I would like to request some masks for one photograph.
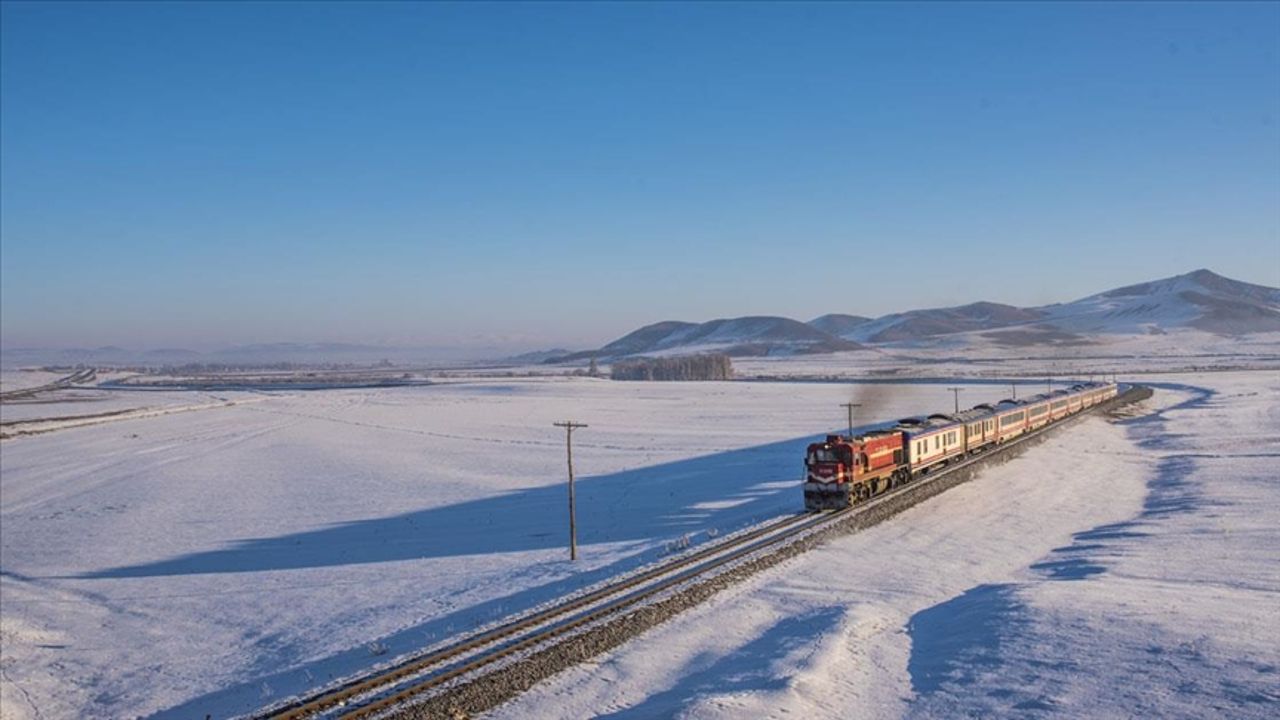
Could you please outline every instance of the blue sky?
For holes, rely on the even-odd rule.
[[[1280,4],[730,4],[4,3],[0,27],[0,330],[7,345],[205,348],[244,342],[343,341],[400,344],[592,345],[656,320],[778,313],[804,320],[830,311],[869,315],[983,299],[1022,305],[1068,300],[1112,287],[1207,267],[1237,279],[1280,286]]]

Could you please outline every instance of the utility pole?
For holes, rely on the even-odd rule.
[[[947,390],[952,391],[954,396],[955,404],[955,412],[958,413],[959,412],[958,401],[958,394],[965,388],[957,387],[948,387]]]
[[[1011,383],[1012,393],[1012,399],[1015,400],[1017,399],[1016,392],[1016,383]]]
[[[853,439],[853,409],[861,406],[861,404],[849,402],[841,405],[847,409],[848,413],[848,427],[849,433],[848,438]]]
[[[576,510],[574,484],[574,476],[571,439],[573,430],[588,427],[588,425],[569,421],[552,423],[554,426],[566,428],[566,444],[568,467],[569,531],[570,541],[570,561],[576,561]]]
[[[1052,376],[1046,377],[1046,393],[1051,392]]]

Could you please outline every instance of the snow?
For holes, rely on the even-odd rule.
[[[1150,403],[1156,412],[1114,425],[1094,418],[968,483],[864,532],[838,540],[769,571],[586,666],[566,671],[490,714],[494,718],[541,717],[895,717],[1024,716],[1046,711],[1065,717],[1273,717],[1280,700],[1280,576],[1275,561],[1280,544],[1280,491],[1273,466],[1280,453],[1280,379],[1273,373],[1222,373],[1170,379]]]
[[[98,419],[133,411],[166,411],[199,406],[215,406],[231,402],[245,402],[262,396],[258,394],[243,392],[141,391],[106,390],[90,387],[77,387],[40,393],[32,397],[0,405],[0,423],[27,425],[42,421],[69,421],[73,419]]]
[[[1093,343],[1068,346],[1002,347],[973,332],[946,336],[947,342],[885,344],[871,352],[848,352],[788,358],[734,358],[735,377],[910,378],[1036,378],[1043,384],[1044,378],[1087,378],[1089,374],[1117,373],[1140,378],[1155,373],[1179,373],[1226,369],[1280,370],[1280,333],[1257,333],[1246,337],[1227,338],[1191,328],[1175,328],[1162,335],[1118,335],[1097,337]]]
[[[223,716],[248,711],[434,643],[653,560],[686,535],[695,543],[799,508],[799,459],[809,439],[844,426],[843,401],[861,402],[860,421],[883,421],[950,408],[952,395],[940,384],[734,383],[622,383],[582,377],[458,381],[425,387],[254,394],[254,402],[105,423],[4,440],[0,450],[0,701],[6,718]],[[1021,715],[1044,706],[1068,715],[1263,715],[1276,704],[1279,491],[1273,477],[1280,426],[1280,378],[1268,371],[1161,376],[1153,414],[1114,424],[1092,418],[969,482],[868,531],[842,538],[759,576],[590,664],[561,674],[493,713],[494,717],[668,717]],[[567,418],[591,424],[575,434],[581,560],[571,567],[565,546],[564,435],[550,424]],[[1006,396],[1005,384],[973,382],[960,395],[966,405]],[[204,393],[172,393],[190,405],[205,403]]]
[[[53,382],[65,376],[64,374],[35,369],[6,369],[0,370],[0,391],[7,392],[42,386]]]
[[[904,386],[888,396],[840,385],[729,383],[643,383],[543,378],[448,383],[426,387],[254,395],[256,402],[76,427],[3,441],[0,478],[0,639],[4,660],[0,685],[7,717],[219,716],[249,711],[659,558],[686,535],[695,543],[801,508],[800,461],[805,443],[844,424],[842,403],[858,395],[867,421],[934,410],[951,398],[937,386]],[[572,568],[567,560],[564,436],[551,423],[567,418],[591,424],[575,434],[581,560]],[[971,402],[997,399],[1000,388],[973,385],[964,395]],[[187,393],[191,404],[203,403],[205,393]]]

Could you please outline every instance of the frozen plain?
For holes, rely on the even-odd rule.
[[[833,428],[851,391],[839,385],[639,384],[583,379],[448,383],[432,387],[269,394],[250,404],[106,423],[5,440],[0,449],[0,594],[3,598],[3,696],[6,715],[25,717],[221,716],[254,709],[658,557],[686,534],[693,542],[798,508],[799,459],[807,436]],[[568,417],[592,424],[576,437],[582,557],[576,568],[567,563],[563,436],[551,423]],[[893,400],[874,417],[937,409],[948,397],[940,387],[926,386],[891,393],[865,391],[869,418],[877,398]],[[1001,388],[983,385],[965,394],[975,401],[997,397]]]
[[[1280,529],[1280,379],[1274,371],[1151,378],[1160,385],[1145,414],[1116,424],[1095,417],[970,482],[862,533],[846,537],[766,572],[589,665],[567,671],[491,713],[492,717],[726,718],[841,717],[1275,717],[1280,710]]]
[[[867,423],[947,408],[950,398],[940,385],[640,384],[577,379],[533,379],[394,389],[275,394],[253,404],[99,425],[4,441],[0,525],[4,716],[9,717],[218,717],[250,710],[657,558],[684,535],[695,542],[798,508],[799,456],[811,436],[839,427],[840,401],[859,400]],[[1215,450],[1173,444],[1173,423],[1232,422],[1275,461],[1277,383],[1272,373],[1235,373],[1171,378],[1202,390],[1169,387],[1156,398],[1168,411],[1124,426],[1092,421],[889,523],[798,559],[602,659],[602,664],[565,673],[494,714],[504,716],[767,714],[792,709],[834,718],[857,706],[879,715],[985,713],[1028,701],[1071,708],[1070,692],[1101,702],[1080,676],[1106,681],[1089,663],[1122,668],[1139,652],[1109,641],[1124,632],[1163,651],[1139,656],[1205,683],[1205,672],[1224,664],[1243,693],[1171,693],[1187,705],[1154,704],[1170,713],[1256,696],[1229,707],[1246,710],[1276,702],[1275,683],[1276,496],[1265,457],[1227,457],[1236,505],[1204,489],[1157,532],[1120,530],[1072,539],[1111,523],[1142,522],[1167,456],[1221,454],[1224,440],[1201,439]],[[583,560],[574,568],[566,560],[563,442],[550,422],[570,417],[593,425],[576,437]],[[1028,485],[1016,504],[998,503],[979,488],[1004,482]],[[970,385],[962,397],[967,404],[1000,398],[1003,385]],[[1047,685],[1023,698],[1007,679],[1009,669]],[[1054,673],[1043,668],[1045,647],[1069,660]],[[1146,617],[1148,597],[1164,597],[1165,619]],[[1096,473],[1060,473],[1062,461],[1087,463]],[[1168,563],[1169,544],[1199,562]],[[1223,537],[1197,531],[1207,511]],[[1130,678],[1104,687],[1140,691],[1145,685]],[[1173,573],[1157,584],[1141,573]]]

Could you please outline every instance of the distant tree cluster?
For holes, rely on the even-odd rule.
[[[722,354],[707,354],[662,358],[644,358],[614,362],[611,368],[611,378],[615,380],[673,381],[710,381],[731,379],[733,372],[730,356]]]

